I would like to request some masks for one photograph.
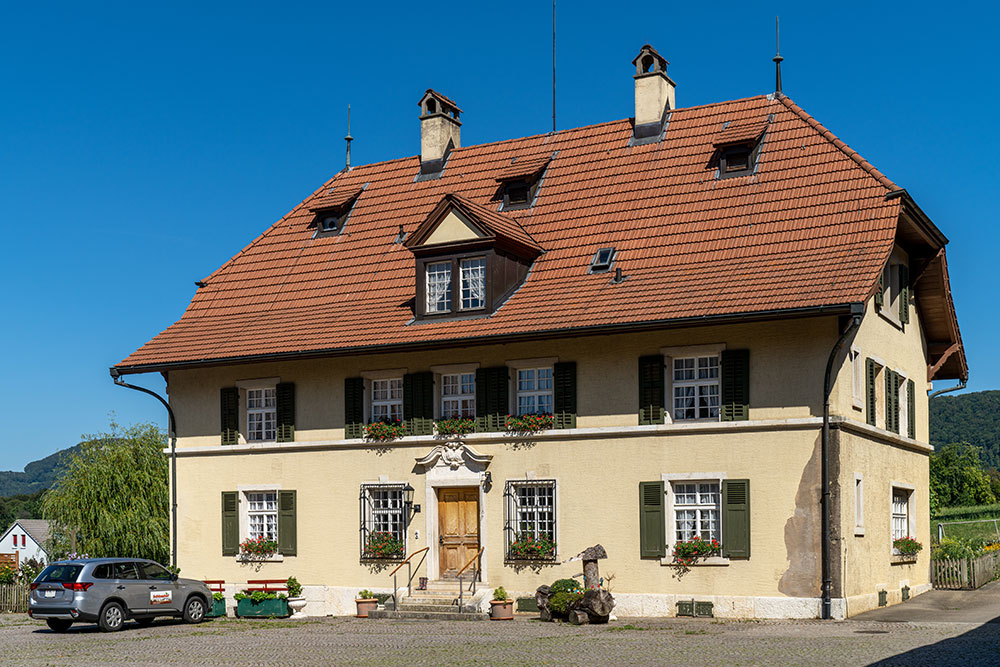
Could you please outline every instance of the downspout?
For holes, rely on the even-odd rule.
[[[830,506],[831,486],[829,476],[830,406],[830,397],[832,390],[832,377],[835,360],[846,341],[859,327],[865,312],[865,304],[854,302],[851,306],[851,323],[838,339],[830,353],[826,367],[824,382],[824,400],[821,442],[821,537],[822,619],[827,620],[831,618],[831,591],[832,587],[831,566],[831,547]]]
[[[953,387],[937,390],[932,392],[928,395],[928,399],[931,399],[939,395],[965,389],[967,385],[967,379],[961,379],[959,384]]]
[[[176,475],[176,423],[174,414],[167,400],[152,390],[124,382],[118,369],[111,367],[109,372],[116,385],[145,393],[157,399],[166,408],[168,415],[168,433],[170,440],[171,482],[171,523],[172,529],[171,552],[171,564],[175,569],[177,565],[177,498]]]

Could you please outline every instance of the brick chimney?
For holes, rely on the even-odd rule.
[[[652,140],[660,135],[663,130],[667,114],[675,108],[675,84],[666,74],[668,62],[651,46],[647,44],[641,48],[638,56],[632,62],[636,66],[635,83],[635,116],[633,138],[637,140]]]
[[[419,102],[421,110],[421,164],[420,171],[421,175],[439,175],[443,170],[449,154],[452,149],[460,147],[460,135],[461,123],[459,119],[461,111],[453,101],[432,89],[428,89]]]

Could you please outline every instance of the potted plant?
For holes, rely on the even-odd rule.
[[[295,577],[289,577],[286,582],[287,592],[287,603],[292,613],[292,618],[303,618],[305,615],[302,610],[306,604],[306,600],[302,595],[302,586]]]
[[[553,428],[555,420],[553,414],[527,414],[523,415],[507,415],[506,424],[507,431],[511,433],[530,434]]]
[[[380,420],[367,424],[364,428],[364,438],[370,441],[381,442],[388,442],[406,436],[406,428],[405,423],[399,420]]]
[[[237,617],[287,617],[289,613],[287,602],[287,597],[283,594],[277,594],[273,592],[266,592],[258,590],[250,592],[243,591],[234,595],[237,605]]]
[[[356,599],[357,611],[356,617],[361,618],[368,618],[369,612],[374,611],[378,605],[378,601],[374,593],[368,589],[364,589],[359,592]]]
[[[922,544],[910,536],[893,540],[893,560],[896,562],[915,562],[918,554],[923,548]]]
[[[212,607],[210,613],[206,616],[213,617],[222,617],[227,615],[224,593],[218,592],[213,592],[212,597]]]
[[[509,598],[507,592],[502,586],[494,590],[493,597],[491,603],[490,619],[495,621],[498,620],[513,620],[513,600]]]
[[[718,555],[721,547],[718,541],[714,539],[707,540],[700,537],[696,537],[690,540],[681,540],[676,543],[673,549],[672,555],[674,562],[682,566],[688,566],[700,560],[710,557]]]
[[[461,436],[476,431],[476,422],[473,417],[465,416],[445,418],[440,419],[435,422],[436,431],[439,436]]]
[[[526,560],[548,560],[553,558],[555,554],[556,542],[547,536],[542,535],[538,537],[525,533],[516,536],[509,546],[507,560],[515,561]]]
[[[389,532],[374,532],[368,535],[363,556],[367,560],[388,560],[402,558],[405,554],[405,546],[403,541]]]

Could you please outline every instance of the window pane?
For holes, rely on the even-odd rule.
[[[451,305],[451,262],[435,263],[426,265],[425,291],[426,295],[426,311],[430,313],[450,311]]]
[[[553,409],[553,383],[551,367],[518,369],[517,400],[517,411],[518,415],[535,414],[551,414]]]

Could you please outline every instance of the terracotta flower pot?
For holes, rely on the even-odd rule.
[[[513,620],[513,599],[508,599],[506,600],[494,600],[490,602],[491,606],[490,619],[495,621],[500,620]]]
[[[357,610],[357,618],[368,618],[369,612],[373,611],[378,607],[378,602],[376,598],[364,599],[360,599],[356,598]]]

